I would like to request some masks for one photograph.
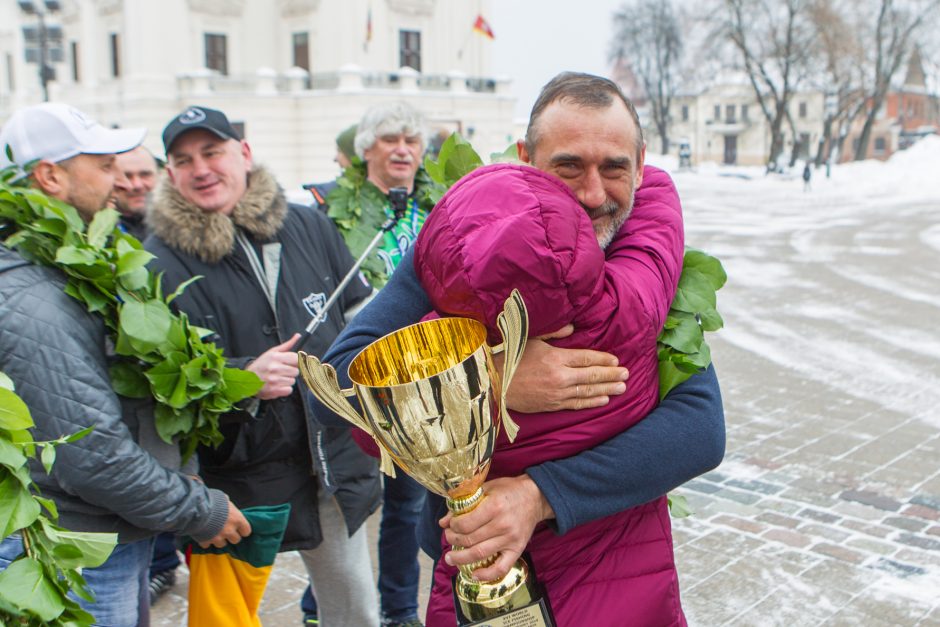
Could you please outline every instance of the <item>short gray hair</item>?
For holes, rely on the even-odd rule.
[[[407,135],[419,137],[423,151],[426,144],[425,121],[423,115],[412,106],[404,102],[394,102],[374,106],[367,110],[359,124],[355,138],[354,145],[355,153],[360,159],[364,159],[364,153],[374,145],[378,137],[403,133]]]

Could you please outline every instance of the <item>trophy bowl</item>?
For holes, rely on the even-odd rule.
[[[317,398],[332,410],[370,434],[380,447],[382,471],[394,477],[395,464],[432,492],[446,498],[448,508],[457,516],[471,511],[484,498],[483,487],[501,425],[511,441],[519,430],[506,409],[505,392],[524,350],[528,324],[524,301],[514,289],[497,321],[505,342],[497,347],[487,346],[487,327],[474,319],[453,317],[433,319],[406,327],[376,340],[357,355],[348,367],[353,388],[340,389],[334,368],[303,352],[298,353],[301,375]],[[524,560],[518,560],[507,575],[497,581],[479,582],[473,578],[472,571],[495,562],[499,554],[461,568],[454,585],[459,611],[465,625],[486,618],[491,624],[538,603],[541,596]],[[493,353],[505,349],[503,379],[494,365]],[[362,412],[357,412],[345,398],[357,396]],[[532,625],[552,624],[546,620]]]

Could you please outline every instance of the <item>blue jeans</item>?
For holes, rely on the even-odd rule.
[[[159,534],[155,539],[152,561],[150,567],[150,577],[162,572],[175,570],[181,564],[176,549],[174,533],[165,532]]]
[[[126,544],[117,545],[109,558],[100,567],[83,569],[82,574],[90,589],[96,598],[94,603],[72,596],[84,609],[95,617],[94,625],[102,627],[149,627],[149,601],[148,576],[153,544],[152,538]],[[4,569],[23,552],[22,538],[15,534],[0,541],[0,570]]]
[[[416,534],[419,517],[426,497],[426,489],[399,469],[395,479],[384,476],[384,499],[379,536],[379,577],[378,584],[383,618],[388,621],[399,622],[417,618],[418,604],[417,598],[420,572],[418,560],[419,547]]]

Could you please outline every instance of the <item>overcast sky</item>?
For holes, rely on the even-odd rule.
[[[496,75],[506,75],[513,79],[513,91],[518,98],[515,115],[523,118],[527,117],[540,88],[557,73],[567,70],[580,71],[607,76],[609,68],[606,58],[611,35],[612,14],[624,0],[496,0],[489,5],[493,15],[485,15],[494,32],[495,40],[491,42],[493,50],[493,70]]]

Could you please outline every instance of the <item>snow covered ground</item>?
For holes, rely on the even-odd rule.
[[[702,165],[693,171],[677,171],[675,158],[649,154],[648,162],[671,171],[683,200],[687,244],[719,256],[729,276],[728,283],[719,293],[719,308],[727,325],[710,340],[725,399],[728,436],[726,462],[715,472],[683,488],[698,512],[692,518],[674,523],[684,605],[691,625],[940,624],[940,137],[930,137],[883,163],[872,161],[835,166],[827,179],[824,169],[815,170],[810,191],[804,191],[800,174],[764,176],[763,169]]]

